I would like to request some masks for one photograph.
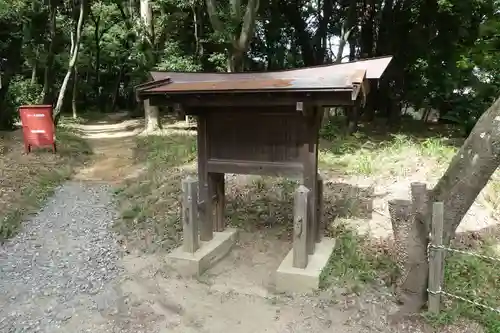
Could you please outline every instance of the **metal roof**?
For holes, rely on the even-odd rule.
[[[147,94],[164,93],[236,92],[265,91],[310,91],[323,90],[336,91],[353,90],[366,79],[379,79],[391,61],[392,57],[375,58],[346,63],[326,65],[296,69],[270,72],[218,73],[172,72],[151,72],[152,81],[141,85],[137,87],[138,92]]]

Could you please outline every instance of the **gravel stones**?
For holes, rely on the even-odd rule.
[[[112,204],[110,191],[107,185],[68,182],[57,190],[44,209],[26,221],[22,232],[12,239],[0,246],[0,332],[52,332],[65,323],[75,318],[75,314],[84,308],[92,311],[97,297],[108,289],[112,289],[111,282],[123,272],[118,263],[121,253],[110,227],[117,215]],[[101,299],[99,308],[104,305]]]

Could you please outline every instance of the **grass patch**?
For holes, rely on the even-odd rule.
[[[500,268],[500,262],[496,261],[488,261],[477,257],[455,253],[451,253],[446,257],[445,274],[445,282],[444,291],[490,307],[496,309],[500,309],[500,280],[499,276]],[[437,316],[428,316],[432,323],[438,326],[456,322],[461,316],[477,322],[481,324],[487,333],[496,333],[500,332],[500,314],[496,312],[459,300],[448,298],[444,296],[444,310]],[[494,250],[494,245],[487,242],[480,250],[474,250],[474,253],[478,253],[483,255],[500,258],[498,249]]]
[[[428,138],[420,140],[414,137],[404,134],[396,134],[390,135],[382,140],[377,140],[358,133],[351,136],[339,135],[333,138],[328,135],[329,141],[322,141],[319,156],[320,167],[328,169],[334,169],[350,175],[379,176],[400,176],[417,171],[419,167],[432,165],[430,169],[435,173],[435,168],[444,169],[455,153],[456,149],[447,138]]]
[[[332,230],[330,236],[336,239],[335,248],[321,277],[321,288],[327,288],[332,285],[343,285],[349,290],[356,293],[362,290],[364,285],[380,282],[390,285],[394,279],[396,272],[396,267],[389,255],[389,251],[380,245],[376,245],[367,238],[359,235],[353,230],[349,229],[342,221],[336,221],[335,227]]]
[[[58,153],[54,154],[46,150],[35,150],[28,155],[24,154],[21,130],[2,135],[2,149],[0,157],[0,182],[2,186],[0,190],[0,240],[4,240],[13,236],[18,230],[25,215],[34,212],[39,209],[59,184],[70,177],[75,169],[86,161],[91,151],[85,141],[66,128],[61,127],[57,129]]]
[[[174,248],[179,244],[182,228],[180,221],[180,205],[181,181],[188,173],[195,173],[196,169],[192,167],[195,159],[196,145],[196,138],[191,132],[184,135],[177,134],[153,135],[137,138],[136,158],[137,162],[146,164],[146,171],[137,178],[127,181],[115,191],[122,218],[115,226],[117,230],[125,236],[127,240],[133,243],[140,249],[146,251],[153,251],[158,249],[167,250]]]

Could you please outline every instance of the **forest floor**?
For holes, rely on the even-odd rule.
[[[335,134],[331,129],[323,128],[320,165],[325,184],[326,205],[325,217],[329,223],[328,232],[338,240],[320,291],[311,295],[284,295],[273,292],[273,274],[290,247],[290,222],[294,181],[261,177],[227,175],[228,223],[241,229],[240,241],[227,257],[198,279],[183,279],[165,262],[165,253],[180,243],[180,234],[178,197],[182,178],[195,172],[195,132],[183,122],[168,123],[162,131],[149,136],[138,136],[142,122],[135,120],[107,119],[107,121],[71,125],[87,143],[93,153],[90,161],[78,169],[72,180],[59,187],[39,213],[27,219],[18,234],[0,247],[0,331],[53,332],[257,332],[483,332],[495,332],[496,317],[485,311],[476,311],[453,302],[443,316],[430,319],[420,315],[396,324],[390,323],[389,318],[397,309],[389,286],[395,273],[391,258],[391,232],[386,202],[391,197],[403,198],[407,196],[411,181],[425,181],[432,185],[439,176],[455,149],[453,141],[435,138],[435,134],[418,138],[408,135],[378,137],[362,129],[361,134],[349,139],[331,140]],[[496,237],[497,184],[494,179],[469,212],[461,227],[460,246],[479,250]],[[497,273],[487,265],[452,258],[453,285],[447,287],[460,291],[465,282],[498,302]],[[474,281],[478,273],[484,280]],[[486,286],[475,286],[479,282],[486,282]]]

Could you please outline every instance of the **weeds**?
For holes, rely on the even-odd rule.
[[[336,243],[335,248],[321,277],[321,285],[323,289],[333,284],[341,284],[353,292],[357,292],[361,290],[365,284],[380,281],[390,284],[395,274],[395,266],[387,253],[381,253],[376,251],[372,243],[370,246],[370,240],[357,234],[354,230],[347,228],[345,224],[340,221],[336,221],[335,226],[331,232],[330,236],[336,239]]]
[[[477,257],[455,253],[449,253],[446,257],[444,291],[484,305],[494,309],[500,309],[500,280],[499,276],[500,266],[500,256],[498,252],[493,249],[493,245],[488,242],[481,249],[477,250],[481,254],[493,257],[497,257],[499,261],[493,261],[489,262],[483,259]],[[480,307],[460,300],[452,299],[443,296],[444,302],[444,310],[437,316],[428,315],[429,320],[437,326],[448,324],[453,322],[462,316],[482,324],[487,333],[495,333],[500,332],[500,313]]]
[[[159,249],[168,250],[173,248],[179,244],[181,231],[179,198],[181,193],[181,180],[190,172],[196,170],[188,167],[195,160],[196,138],[192,135],[153,135],[138,138],[137,160],[147,162],[147,171],[137,179],[128,181],[115,191],[116,196],[120,206],[122,221],[118,221],[116,227],[120,232],[140,243],[139,247],[146,251]]]
[[[347,174],[353,175],[376,176],[399,176],[404,175],[423,163],[430,164],[442,169],[455,153],[456,148],[449,144],[446,139],[432,138],[421,140],[402,134],[395,134],[384,140],[375,141],[361,134],[348,137],[340,136],[325,143],[320,151],[320,166],[343,171]],[[429,169],[435,172],[435,167]]]

